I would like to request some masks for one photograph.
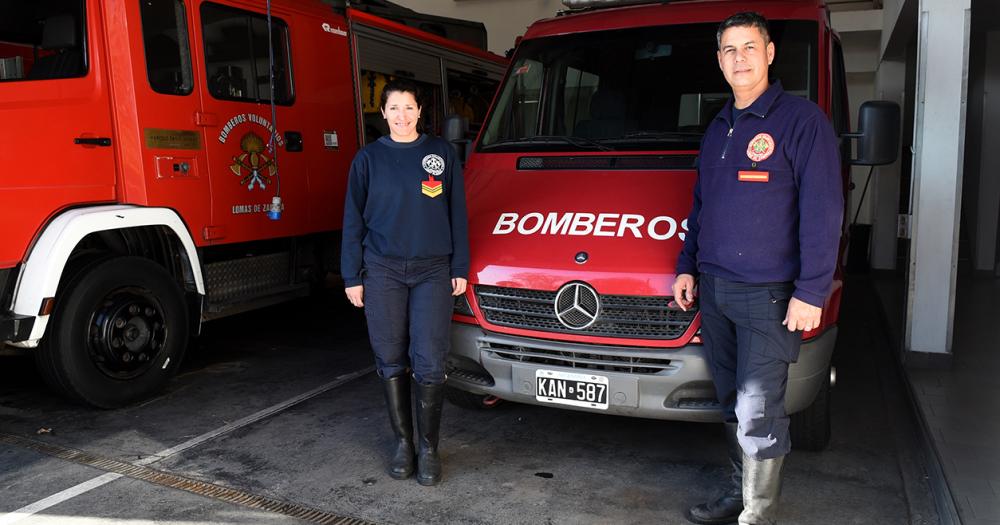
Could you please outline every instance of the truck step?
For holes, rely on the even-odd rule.
[[[290,255],[286,252],[246,257],[206,264],[204,268],[206,296],[202,320],[210,320],[282,302],[294,298],[309,295],[309,283],[293,283],[290,265]]]

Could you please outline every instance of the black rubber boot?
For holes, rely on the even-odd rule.
[[[703,525],[718,525],[735,523],[743,510],[743,453],[737,438],[738,423],[725,423],[725,431],[727,443],[727,450],[732,468],[731,477],[723,493],[718,499],[691,507],[685,517],[691,522]]]
[[[396,449],[390,461],[388,472],[393,479],[406,479],[412,475],[414,468],[414,455],[411,399],[409,378],[406,374],[382,380],[389,414],[390,423],[396,439]]]
[[[771,459],[757,460],[744,456],[744,472],[743,489],[744,509],[739,518],[739,525],[776,525],[777,521],[778,500],[780,496],[781,482],[781,472],[784,456]]]
[[[418,398],[417,407],[419,451],[417,457],[417,481],[422,485],[428,486],[438,484],[441,479],[441,463],[438,451],[438,447],[441,415],[443,403],[444,384],[437,384],[431,385],[417,384]]]

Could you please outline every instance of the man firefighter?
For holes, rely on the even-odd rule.
[[[825,113],[812,102],[784,92],[779,81],[769,82],[768,70],[777,50],[769,35],[767,22],[760,14],[747,12],[733,15],[721,23],[717,31],[718,63],[734,96],[708,126],[702,140],[693,204],[688,221],[689,231],[679,258],[673,292],[676,301],[685,311],[692,306],[697,278],[704,346],[725,421],[730,460],[734,469],[731,484],[719,499],[691,507],[686,516],[694,523],[775,524],[783,459],[790,450],[789,420],[784,407],[789,364],[797,360],[802,332],[818,328],[836,265],[844,203],[837,138]]]

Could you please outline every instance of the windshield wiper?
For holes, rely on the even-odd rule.
[[[603,142],[610,143],[658,141],[683,142],[688,142],[693,139],[700,140],[704,133],[699,132],[675,131],[638,131],[626,134],[620,138],[604,139]]]
[[[485,150],[505,146],[516,146],[542,144],[569,144],[584,149],[596,149],[602,151],[611,151],[613,148],[593,140],[581,137],[558,135],[538,135],[536,136],[503,140],[481,147]]]

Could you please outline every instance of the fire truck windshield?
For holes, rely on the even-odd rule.
[[[562,35],[526,40],[521,44],[483,132],[478,151],[557,151],[697,149],[703,131],[731,95],[716,61],[716,23],[633,28]],[[777,51],[770,78],[780,80],[787,92],[817,100],[817,65],[818,26],[816,22],[771,20],[771,33]]]

